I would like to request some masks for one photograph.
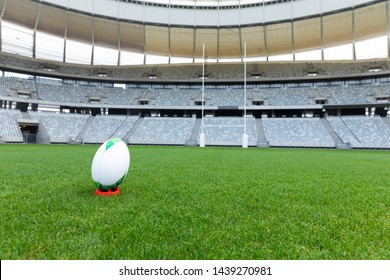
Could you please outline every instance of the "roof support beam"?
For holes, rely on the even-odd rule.
[[[324,36],[323,19],[323,0],[321,0],[320,3],[321,7],[320,8],[320,29],[321,35],[320,33],[321,47],[321,60],[324,61],[324,39],[323,34]]]
[[[266,61],[269,61],[268,49],[267,40],[266,28],[265,19],[265,5],[264,0],[263,1],[263,10],[262,8],[263,16],[263,29],[264,43],[265,49]]]
[[[355,9],[354,0],[352,0],[352,59],[355,60],[356,60],[356,54],[355,37]]]
[[[35,58],[36,58],[36,39],[37,27],[39,22],[41,7],[42,4],[40,2],[37,6],[37,14],[35,23],[33,33],[33,52],[32,57]]]
[[[171,52],[171,3],[170,5],[171,0],[169,0],[168,6],[169,12],[168,35],[168,64],[171,64],[171,55],[172,57]]]
[[[63,63],[67,62],[66,61],[67,42],[68,25],[68,13],[70,12],[66,11],[65,16],[65,24],[64,29],[65,27],[64,33],[64,37],[63,54]]]
[[[263,26],[264,39],[265,51],[266,57],[266,61],[269,61],[268,45],[267,42],[266,25]]]
[[[193,43],[192,58],[192,62],[195,63],[195,56],[196,40],[196,29],[195,27],[191,30],[193,30]]]
[[[2,27],[2,23],[3,15],[4,15],[7,4],[7,0],[5,0],[1,11],[0,20],[0,51],[2,51],[2,31],[1,33]]]
[[[94,65],[95,47],[95,23],[94,6],[94,1],[92,1],[92,27],[91,34],[92,32],[91,40],[92,38],[91,44],[92,42],[91,60],[91,65]]]
[[[196,38],[197,40],[196,32],[197,28],[196,27],[196,2],[195,4],[194,11],[195,23],[193,29],[193,49],[192,62],[195,63],[195,59],[196,43]]]
[[[220,39],[220,3],[218,0],[218,18],[217,35],[217,50],[216,59],[217,63],[219,62],[220,58],[220,43],[219,45]],[[203,103],[203,100],[202,101]]]
[[[239,6],[238,10],[239,16],[239,27],[238,25],[239,31],[239,38],[240,50],[240,54],[241,62],[244,62],[243,47],[242,48],[243,44],[242,40],[241,25],[241,0],[239,0]]]
[[[293,4],[293,0],[290,0],[290,7],[291,17],[290,15],[291,29],[292,49],[293,61],[295,61],[295,52],[294,35],[294,15]]]
[[[387,0],[386,3],[386,16],[387,32],[387,56],[389,59],[390,55],[390,28],[389,24],[390,26],[389,11],[389,0]]]
[[[146,34],[145,17],[145,0],[143,2],[143,28],[142,26],[143,34],[143,44],[144,52],[143,63],[145,66],[146,62],[146,48],[147,50],[146,43]]]
[[[217,31],[217,63],[219,62],[220,58],[220,29],[218,26]]]
[[[91,58],[90,65],[93,65],[94,63],[95,44],[95,37],[94,39],[95,35],[94,33],[95,27],[95,19],[96,18],[92,17],[92,27],[91,34],[92,32],[91,41],[92,49],[91,54]]]
[[[171,28],[169,25],[168,30],[168,64],[171,64],[171,55],[172,57],[171,52]]]
[[[119,0],[117,2],[117,33],[118,49],[117,66],[120,66],[121,58],[121,46],[120,25],[119,8]]]

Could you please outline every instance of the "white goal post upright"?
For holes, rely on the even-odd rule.
[[[205,45],[203,42],[203,50],[202,69],[202,97],[201,104],[202,110],[201,115],[202,113],[201,124],[201,132],[199,138],[199,146],[201,147],[205,147],[205,143],[204,124],[204,105],[205,99],[204,94],[204,90],[205,72],[204,74],[205,68]]]
[[[244,102],[243,106],[244,110],[244,130],[242,140],[242,148],[248,148],[248,142],[247,125],[246,106],[247,96],[246,89],[247,91],[246,80],[247,73],[246,68],[246,40],[244,43]]]

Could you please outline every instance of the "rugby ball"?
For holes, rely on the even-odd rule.
[[[93,180],[96,186],[102,191],[107,191],[110,189],[114,189],[122,183],[127,174],[130,164],[130,154],[127,146],[121,139],[117,138],[113,138],[108,140],[102,144],[96,152],[93,159],[91,171]]]

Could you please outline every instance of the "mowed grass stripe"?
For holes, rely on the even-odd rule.
[[[99,146],[23,145],[0,145],[0,158],[1,240],[0,259],[390,259],[390,153],[386,151],[355,151],[288,149],[265,149],[174,147],[129,147],[131,154],[130,171],[121,188],[121,194],[116,197],[96,197],[90,170],[93,156]]]

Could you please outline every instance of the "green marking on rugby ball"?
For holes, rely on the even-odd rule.
[[[111,147],[116,143],[117,143],[121,141],[119,138],[114,138],[112,139],[111,139],[108,141],[107,142],[105,150],[107,150]]]

